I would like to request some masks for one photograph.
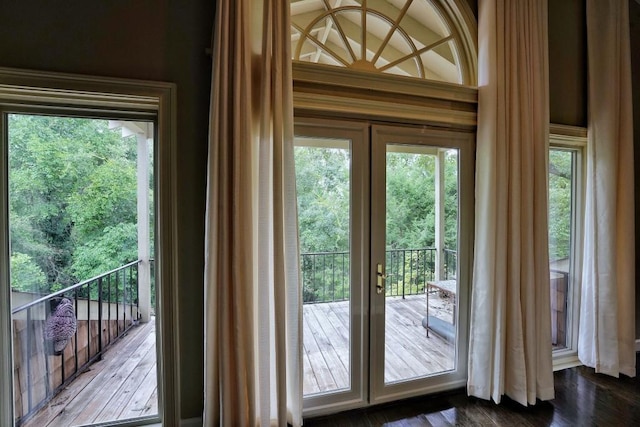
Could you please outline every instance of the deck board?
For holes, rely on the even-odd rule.
[[[416,295],[403,298],[387,298],[386,310],[385,375],[385,382],[394,382],[404,379],[424,376],[453,369],[455,350],[451,344],[434,334],[426,338],[426,332],[422,325],[422,319],[426,314],[426,299],[424,295]],[[349,349],[349,301],[328,303],[308,304],[303,306],[303,340],[304,394],[309,395],[348,388],[350,372]],[[336,376],[336,370],[341,372]]]
[[[158,410],[155,338],[155,321],[134,328],[124,337],[106,351],[102,360],[92,365],[88,371],[82,374],[60,393],[42,410],[22,425],[26,427],[65,427],[89,423],[120,420],[155,414]],[[349,301],[303,305],[303,386],[305,395],[347,389],[350,384],[350,348]],[[454,346],[432,333],[428,339],[420,321],[426,312],[425,299],[423,295],[405,298],[387,298],[386,313],[386,352],[385,381],[392,382],[405,378],[421,376],[452,369],[454,365]]]
[[[120,354],[114,358],[120,361],[115,371],[103,371],[94,381],[97,387],[82,401],[78,401],[77,404],[72,406],[73,412],[68,405],[66,409],[55,421],[55,425],[82,425],[94,423],[97,417],[107,406],[114,396],[118,396],[120,388],[125,384],[130,376],[134,376],[140,363],[142,360],[142,356],[155,346],[155,335],[149,335],[133,352],[128,355]]]
[[[150,400],[156,394],[157,386],[155,339],[155,320],[133,328],[103,354],[103,359],[93,364],[36,414],[22,425],[26,427],[66,427],[106,421],[113,421],[157,413],[157,397],[155,407]],[[143,405],[136,405],[144,409],[138,412],[129,409],[133,403],[143,400]]]
[[[310,329],[323,332],[315,335],[319,350],[323,355],[325,361],[330,368],[330,373],[337,388],[346,388],[349,383],[349,363],[344,355],[346,347],[341,341],[340,336],[334,327],[328,319],[326,310],[322,310],[322,305],[329,305],[321,303],[320,310],[316,310],[310,311],[310,315],[306,319],[311,321]]]
[[[136,394],[147,377],[150,372],[155,376],[155,346],[151,346],[147,350],[134,370],[126,379],[109,399],[102,411],[94,418],[94,422],[101,422],[119,419],[124,407],[126,407]]]

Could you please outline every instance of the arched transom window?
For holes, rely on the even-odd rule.
[[[459,24],[460,12],[453,1],[427,0],[291,0],[292,54],[294,61],[317,63],[373,72],[384,73],[469,85],[475,84],[475,66],[471,64],[469,44],[473,43],[470,34],[465,32],[466,24]]]

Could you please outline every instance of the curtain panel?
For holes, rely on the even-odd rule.
[[[578,351],[581,362],[599,372],[615,376],[622,374],[635,377],[635,255],[633,129],[628,0],[603,1],[599,0],[587,0],[588,85],[589,105],[584,249]]]
[[[499,403],[504,394],[523,405],[554,398],[551,350],[550,288],[549,274],[547,208],[548,107],[547,2],[538,0],[485,0],[479,3],[479,97],[476,166],[476,219],[469,358],[468,394]]]
[[[245,426],[288,425],[299,426],[302,422],[302,377],[301,372],[302,304],[299,281],[296,199],[293,151],[293,115],[290,43],[289,3],[276,0],[219,0],[214,28],[213,69],[209,145],[205,249],[205,394],[204,425],[241,425]]]

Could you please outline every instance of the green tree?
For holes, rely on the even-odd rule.
[[[120,159],[110,159],[100,165],[96,166],[90,175],[84,180],[83,185],[74,193],[69,195],[67,201],[67,211],[74,224],[74,232],[76,240],[81,241],[102,235],[103,229],[107,226],[123,223],[136,223],[136,183],[136,164],[128,164]]]
[[[46,276],[39,266],[33,260],[29,255],[16,252],[12,253],[10,262],[11,284],[12,289],[24,292],[42,292],[48,290],[48,285],[46,280]]]
[[[304,301],[317,301],[327,297],[340,299],[348,298],[348,281],[342,276],[349,271],[349,259],[338,252],[347,252],[349,248],[350,178],[350,155],[347,149],[305,146],[297,146],[295,151],[300,241],[304,287]],[[430,248],[435,246],[435,189],[436,156],[428,154],[405,152],[388,152],[386,160],[386,245],[388,250]],[[447,247],[455,250],[457,246],[458,194],[458,160],[456,151],[452,150],[445,153],[445,239]],[[417,259],[415,252],[413,257],[403,258],[407,271],[416,271],[416,268],[424,269],[427,264],[433,269],[433,259],[428,262]],[[325,255],[312,255],[308,253],[329,253]]]
[[[296,176],[301,252],[330,252],[345,251],[349,249],[349,212],[350,190],[349,186],[350,168],[350,154],[348,150],[344,149],[304,147],[295,147]]]
[[[12,267],[12,284],[18,279],[20,271],[30,264],[20,254],[25,255],[46,277],[44,291],[63,288],[101,273],[100,268],[110,269],[136,259],[136,139],[123,138],[119,130],[110,130],[106,120],[15,114],[9,114],[9,136],[10,198],[10,229],[12,258],[16,263],[15,274]]]
[[[421,154],[389,152],[387,156],[386,181],[386,243],[387,249],[407,249],[433,247],[435,235],[435,157]]]
[[[572,152],[563,150],[550,150],[549,158],[549,256],[551,261],[567,258],[570,254],[571,242],[572,195],[572,179],[573,160],[574,156]]]
[[[73,260],[71,268],[73,273],[79,277],[89,278],[94,277],[123,265],[133,260],[137,259],[137,228],[136,224],[126,223],[122,223],[104,228],[99,238],[89,240],[78,245],[77,249],[72,256]]]

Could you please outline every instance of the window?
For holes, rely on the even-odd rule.
[[[581,239],[584,185],[583,174],[583,152],[586,146],[586,130],[561,126],[553,126],[550,139],[549,162],[549,242],[552,342],[555,363],[557,367],[576,362],[577,341],[578,305],[580,290],[581,260],[582,243]]]
[[[0,181],[0,272],[0,353],[9,355],[0,367],[0,425],[79,425],[117,421],[123,425],[142,425],[161,421],[173,425],[177,419],[174,395],[175,313],[168,302],[174,299],[173,235],[175,217],[171,212],[173,165],[173,87],[169,85],[29,72],[3,69],[0,73],[0,158],[2,162]],[[48,422],[39,410],[49,404],[58,417]],[[117,371],[110,376],[105,373],[108,359],[116,362]],[[125,347],[107,357],[101,351],[110,346]],[[129,378],[117,384],[110,380],[100,380],[100,376]],[[119,397],[110,396],[110,386],[119,390]],[[93,392],[87,397],[81,397],[80,389]],[[132,374],[141,361],[144,369]],[[155,324],[159,325],[157,352]],[[116,404],[108,408],[107,400]],[[102,359],[97,366],[90,363]]]
[[[459,24],[455,2],[446,2],[427,0],[372,1],[340,0],[320,1],[312,0],[291,0],[292,40],[292,54],[295,61],[330,65],[371,72],[385,73],[460,84],[469,84],[474,81],[473,56],[467,47],[474,45],[464,38],[470,35],[464,31],[467,27]]]
[[[466,2],[454,0],[290,0],[292,44],[296,158],[304,303],[303,336],[304,399],[305,417],[416,396],[463,385],[466,377],[466,341],[471,242],[473,170],[472,162],[477,109],[476,20]],[[403,203],[407,193],[419,195],[411,204]]]

